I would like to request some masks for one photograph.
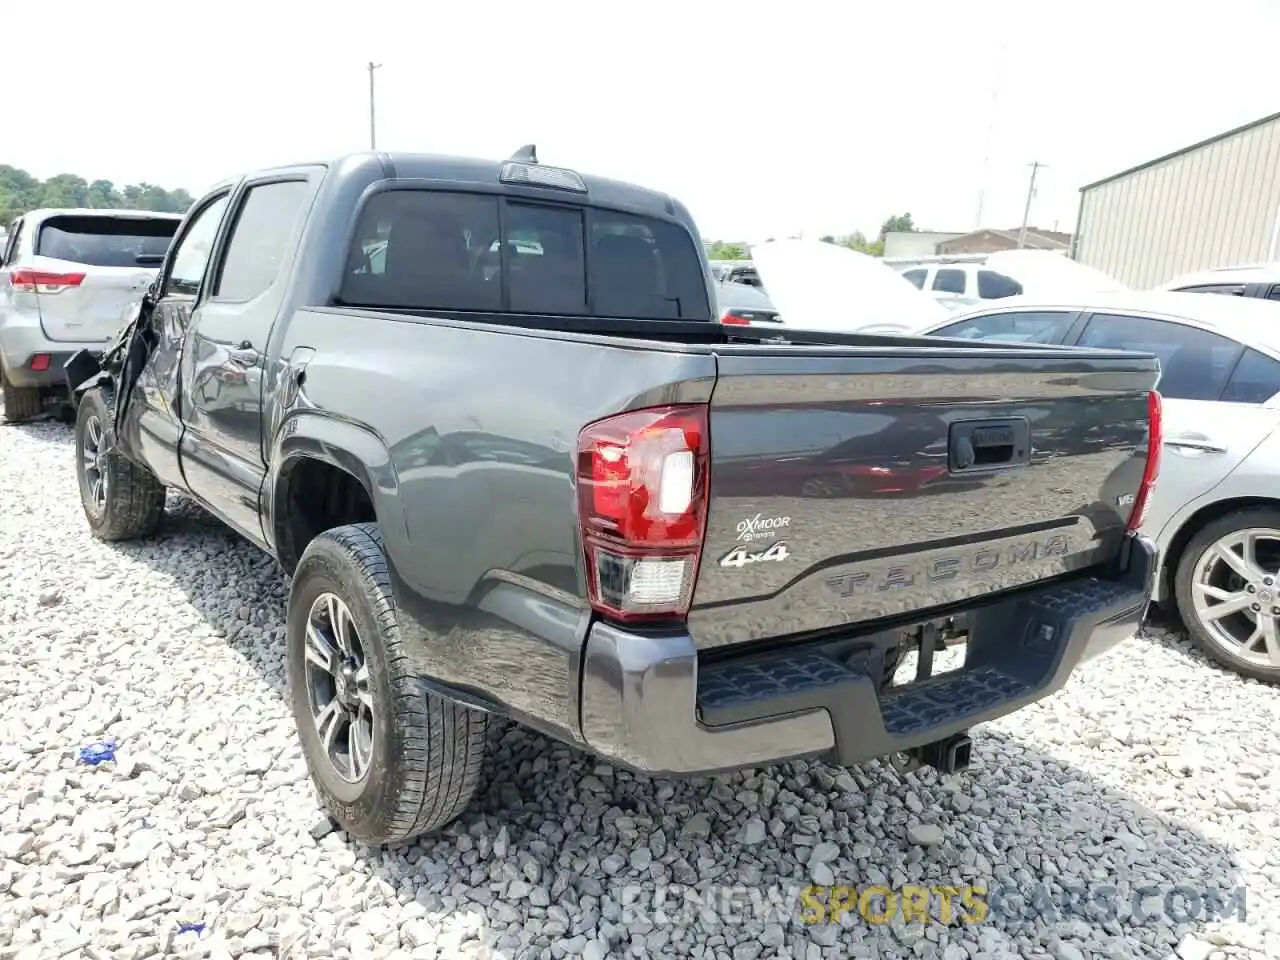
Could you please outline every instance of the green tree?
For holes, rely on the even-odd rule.
[[[885,220],[881,226],[878,238],[882,243],[888,232],[915,232],[917,229],[909,212],[901,215],[891,216]]]
[[[749,259],[749,252],[743,245],[721,241],[712,241],[708,257],[713,260],[742,260]]]
[[[161,212],[185,213],[194,202],[192,196],[184,189],[169,190],[149,183],[130,184],[118,189],[112,181],[101,179],[90,181],[76,174],[62,173],[41,181],[26,171],[0,163],[0,229],[6,228],[13,218],[33,209],[44,207],[66,208],[85,207],[96,209],[136,208]]]

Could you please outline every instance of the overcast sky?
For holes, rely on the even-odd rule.
[[[983,226],[1017,226],[1021,218],[1031,160],[1045,162],[1031,223],[1071,230],[1081,184],[1280,109],[1275,62],[1280,13],[1277,0],[1221,0],[1211,5],[1135,1],[854,3],[844,0],[731,3],[695,0],[427,3],[392,0],[356,5],[274,0],[118,0],[106,3],[72,0],[58,4],[51,28],[8,37],[3,56],[11,95],[0,131],[0,160],[45,177],[60,172],[201,191],[214,181],[249,168],[364,149],[368,141],[366,61],[377,61],[378,147],[505,157],[523,143],[536,142],[541,161],[635,181],[674,193],[691,208],[706,238],[760,240],[777,234],[875,231],[886,216],[909,209],[920,227],[960,231],[974,227],[980,190],[986,184]]]

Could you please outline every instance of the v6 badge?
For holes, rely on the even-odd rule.
[[[749,564],[768,561],[783,561],[789,558],[790,554],[785,541],[774,541],[766,549],[754,552],[749,551],[745,546],[737,546],[722,558],[719,562],[719,566],[731,568],[740,568]]]

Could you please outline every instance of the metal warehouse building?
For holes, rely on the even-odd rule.
[[[1122,283],[1145,290],[1187,272],[1271,260],[1280,256],[1280,117],[1277,113],[1082,187],[1074,256],[1079,262],[1101,269]]]

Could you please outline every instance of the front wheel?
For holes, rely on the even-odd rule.
[[[476,791],[485,745],[486,715],[422,690],[412,671],[400,632],[382,540],[375,524],[357,524],[330,529],[309,542],[293,575],[287,621],[287,666],[291,702],[304,756],[325,806],[347,832],[372,846],[402,842],[447,825],[462,813]]]
[[[76,469],[83,510],[93,535],[101,540],[114,541],[133,539],[154,533],[162,518],[165,501],[165,488],[151,472],[114,451],[107,451],[104,444],[106,428],[114,415],[101,388],[85,392],[78,408],[75,427]]]
[[[1234,512],[1209,523],[1192,537],[1182,554],[1175,576],[1175,596],[1178,612],[1193,642],[1217,663],[1244,676],[1265,682],[1280,683],[1280,509],[1254,508]]]

